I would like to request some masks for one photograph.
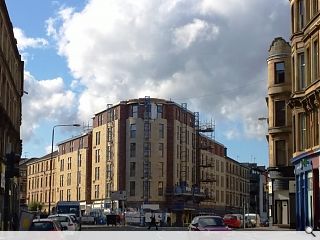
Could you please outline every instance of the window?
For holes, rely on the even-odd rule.
[[[279,101],[275,101],[275,126],[277,127],[281,126],[285,126],[286,120],[286,116],[285,101],[283,100]]]
[[[314,130],[314,144],[315,146],[319,144],[319,116],[318,118],[319,111],[317,108],[314,113],[314,121],[315,125]]]
[[[300,53],[299,55],[298,53],[299,69],[299,73],[298,77],[299,75],[298,84],[298,90],[303,90],[305,87],[305,62],[304,53]]]
[[[130,181],[130,196],[135,196],[135,182],[134,181]]]
[[[60,175],[60,187],[63,187],[63,181],[64,183],[63,179],[63,175]]]
[[[163,196],[163,182],[161,181],[159,182],[158,183],[158,194],[159,196]]]
[[[317,40],[313,42],[313,61],[312,68],[313,66],[312,73],[312,82],[317,80],[319,71],[319,66],[318,68],[319,60],[318,62],[319,54],[318,46],[318,42]]]
[[[77,174],[78,174],[77,177],[77,184],[81,184],[81,171],[78,171]]]
[[[60,195],[59,198],[60,196],[60,201],[63,201],[63,190],[60,190]]]
[[[138,105],[131,105],[131,112],[130,116],[134,118],[138,118]]]
[[[132,158],[136,157],[136,143],[130,143],[130,157]]]
[[[164,124],[161,124],[160,122],[159,127],[159,138],[162,139],[164,138]]]
[[[136,163],[134,162],[130,162],[130,177],[135,177],[136,165]]]
[[[151,143],[149,142],[144,142],[144,157],[151,157]]]
[[[276,165],[279,166],[286,166],[286,148],[286,144],[285,140],[278,140],[276,141],[275,142],[276,159]]]
[[[99,145],[100,143],[100,131],[98,132],[96,132],[96,145]]]
[[[221,182],[220,186],[223,187],[224,187],[224,178],[225,177],[221,176]],[[217,179],[219,177],[217,174]]]
[[[78,159],[78,167],[81,167],[82,156],[79,152]]]
[[[312,3],[312,12],[314,16],[318,11],[318,0],[313,0]]]
[[[71,157],[68,157],[67,162],[67,170],[70,170],[71,168]]]
[[[71,173],[68,173],[67,176],[67,186],[70,186],[71,184]]]
[[[297,30],[302,30],[302,29],[304,26],[304,0],[300,0],[299,3],[298,8],[299,20],[298,25],[299,29]]]
[[[179,142],[180,138],[180,128],[181,127],[177,126],[177,139]]]
[[[99,180],[99,176],[100,168],[99,167],[95,167],[95,180]]]
[[[277,84],[284,83],[285,81],[285,67],[284,62],[279,62],[275,63],[275,84]]]
[[[216,194],[215,198],[216,202],[219,202],[219,190],[216,190]]]
[[[77,189],[77,200],[81,200],[81,189],[79,186]]]
[[[95,152],[95,163],[99,163],[100,161],[100,149],[96,149]]]
[[[67,201],[70,201],[71,199],[71,189],[67,189]]]
[[[159,143],[159,155],[160,157],[164,157],[164,144],[163,143]]]
[[[164,177],[164,163],[163,162],[159,162],[159,166],[160,170],[159,168],[160,172],[159,170],[160,176],[160,177]]]
[[[305,150],[305,149],[307,145],[307,136],[306,119],[306,114],[304,113],[299,113],[298,118],[299,116],[299,125],[300,139],[300,143],[299,145],[300,149],[298,150]]]
[[[101,114],[100,113],[97,117],[97,122],[98,126],[101,126],[103,121],[103,115]]]
[[[110,198],[111,194],[111,183],[107,183],[106,186],[106,197],[109,198]]]
[[[98,199],[99,197],[99,185],[95,185],[95,199]]]
[[[157,118],[163,118],[163,105],[157,105]]]
[[[70,143],[70,152],[73,152],[74,146],[74,142],[72,140]]]
[[[130,124],[130,138],[136,138],[136,124]]]
[[[79,140],[79,147],[80,149],[84,147],[83,146],[84,140],[82,136]]]
[[[144,125],[144,137],[145,139],[149,139],[151,135],[151,124],[147,122],[145,122]]]

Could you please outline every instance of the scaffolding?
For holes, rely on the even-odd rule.
[[[144,132],[143,153],[143,195],[144,203],[148,203],[149,202],[150,194],[150,190],[151,170],[151,165],[150,161],[151,147],[150,137],[151,131],[151,103],[150,96],[145,96],[144,103],[144,119],[143,117],[144,125]]]
[[[215,130],[215,124],[212,120],[204,122],[200,122],[199,112],[195,112],[195,124],[194,122],[196,133],[196,162],[198,171],[197,174],[197,184],[205,188],[205,191],[207,196],[207,200],[214,201],[214,197],[208,194],[210,188],[214,187],[216,181],[215,174],[215,158],[207,158],[207,155],[204,160],[200,150],[210,151],[208,152],[214,152]]]
[[[188,120],[187,109],[187,103],[182,103],[181,106],[183,111],[182,112],[182,123],[180,127],[180,187],[184,188],[187,187],[187,181],[188,175],[187,177],[188,169],[188,141],[188,123],[187,118]]]
[[[112,109],[113,104],[108,104],[107,107],[107,126],[106,141],[107,145],[106,150],[106,176],[105,193],[106,202],[107,200],[111,201],[111,192],[113,189],[113,180],[114,174],[113,170],[114,154],[114,138],[115,134],[114,125],[114,109]]]

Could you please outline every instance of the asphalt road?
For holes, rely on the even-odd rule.
[[[115,226],[99,225],[83,225],[82,227],[82,231],[152,231],[156,231],[155,227],[154,227],[149,230],[148,229],[148,227],[134,226],[129,225],[125,226],[119,225]],[[187,227],[158,227],[158,231],[186,231],[188,230]]]
[[[114,226],[100,225],[83,225],[82,227],[82,231],[157,231],[154,227],[150,230],[148,230],[148,227],[136,226],[129,225],[125,226],[121,225]],[[248,228],[242,229],[244,228],[238,229],[234,229],[232,230],[239,231],[278,231],[293,230],[291,229],[280,228],[278,227],[275,226],[271,227],[266,227]],[[187,227],[158,227],[158,231],[188,231]]]

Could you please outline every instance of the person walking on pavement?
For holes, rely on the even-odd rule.
[[[155,226],[157,231],[158,229],[158,227],[156,223],[155,215],[153,212],[151,216],[151,221],[149,225],[148,230],[152,229],[150,228],[154,226]]]

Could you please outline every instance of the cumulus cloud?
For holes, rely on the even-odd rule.
[[[74,93],[66,89],[63,79],[59,77],[55,79],[43,80],[36,80],[29,72],[25,72],[25,89],[28,89],[28,95],[24,95],[22,104],[23,106],[22,111],[23,119],[21,128],[22,132],[22,137],[24,141],[29,141],[34,135],[35,131],[44,120],[58,120],[68,122],[74,122],[75,116],[75,112],[73,109],[76,103]]]
[[[17,45],[19,50],[22,51],[28,48],[40,48],[44,47],[48,45],[48,41],[46,39],[42,38],[31,38],[26,36],[22,29],[14,27],[16,28],[13,29],[15,37],[17,40]]]
[[[256,118],[266,115],[266,104],[264,98],[266,94],[266,59],[269,46],[273,39],[281,34],[288,39],[289,23],[289,5],[288,1],[270,0],[247,0],[243,1],[235,0],[165,0],[161,1],[137,0],[89,0],[83,10],[77,11],[71,7],[61,8],[58,13],[47,21],[47,34],[57,40],[58,53],[67,59],[69,69],[75,79],[72,85],[77,85],[76,80],[84,89],[79,98],[78,117],[86,121],[95,112],[105,108],[107,103],[114,103],[120,100],[139,97],[149,96],[172,99],[178,102],[189,102],[193,111],[199,111],[217,119],[217,128],[222,121],[230,123],[230,129],[225,129],[227,135],[234,137],[240,136],[255,137],[263,135]]]

